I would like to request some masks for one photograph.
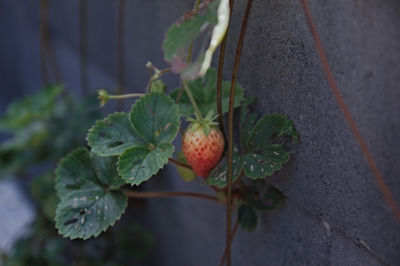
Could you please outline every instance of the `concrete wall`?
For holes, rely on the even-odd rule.
[[[323,71],[299,0],[256,0],[250,19],[239,72],[239,82],[246,88],[248,95],[257,96],[256,111],[260,113],[281,112],[293,119],[302,140],[294,149],[295,153],[285,169],[267,180],[288,195],[286,205],[271,213],[259,215],[259,224],[255,232],[249,233],[239,230],[233,244],[233,265],[400,265],[400,224],[394,217],[384,200],[358,146],[333,97]],[[309,0],[309,4],[335,77],[341,90],[397,201],[400,202],[400,139],[400,89],[400,3],[395,0]],[[155,234],[156,242],[155,253],[159,265],[217,265],[224,249],[225,229],[225,207],[193,199],[150,200],[146,210],[140,210]],[[37,1],[14,1],[0,0],[0,111],[4,111],[4,104],[12,98],[41,86],[39,62],[38,29],[39,9]],[[143,91],[148,78],[144,65],[149,59],[157,66],[166,66],[162,59],[161,42],[163,33],[173,21],[191,7],[190,1],[129,0],[126,7],[126,83],[130,91]],[[116,1],[89,0],[89,44],[90,88],[116,87]],[[54,46],[66,85],[73,90],[79,90],[78,27],[78,0],[68,1],[51,1],[51,27]],[[148,188],[211,192],[198,181],[188,184],[181,181],[172,167],[167,167],[167,173],[153,178]],[[235,46],[246,1],[236,1],[228,47],[225,76],[229,80]],[[178,85],[175,77],[168,80],[171,87]]]

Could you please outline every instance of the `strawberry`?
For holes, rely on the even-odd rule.
[[[182,149],[188,163],[196,174],[202,178],[206,178],[214,166],[219,162],[224,149],[224,138],[219,128],[215,126],[216,123],[208,121],[195,121],[189,125],[182,138]]]

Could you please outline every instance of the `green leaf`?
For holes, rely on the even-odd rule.
[[[93,236],[98,236],[101,232],[106,230],[109,226],[114,224],[120,217],[125,210],[127,203],[127,199],[123,192],[118,190],[123,183],[116,170],[116,160],[112,157],[98,157],[84,148],[79,148],[71,153],[61,160],[56,171],[56,188],[61,200],[56,211],[56,226],[61,234],[72,239],[78,238],[87,239]]]
[[[150,144],[154,145],[166,143],[170,143],[176,136],[178,132],[180,124],[180,117],[177,105],[167,96],[165,94],[153,92],[139,99],[133,107],[130,115],[131,121],[133,126],[143,139],[147,141]]]
[[[55,100],[58,95],[62,92],[62,88],[61,84],[56,86],[52,86],[46,87],[39,91],[35,94],[13,102],[8,106],[6,114],[0,118],[0,129],[11,132],[16,131],[29,124],[36,120],[44,120],[48,118],[53,111],[56,104]]]
[[[166,61],[170,63],[174,71],[182,74],[184,78],[195,79],[198,77],[204,56],[204,52],[207,47],[202,47],[197,58],[193,63],[189,65],[185,63],[185,59],[186,51],[190,44],[203,35],[208,34],[217,23],[217,8],[219,1],[215,1],[205,6],[201,6],[198,12],[191,11],[168,29],[163,43],[164,57]]]
[[[246,176],[247,176],[253,179],[260,179],[272,175],[276,171],[280,170],[283,166],[283,164],[289,161],[290,157],[289,152],[285,151],[282,145],[278,145],[267,149],[268,148],[261,149],[252,153],[248,153],[243,156],[243,166]]]
[[[172,157],[174,151],[174,147],[170,144],[167,143],[156,146],[153,150],[146,147],[138,147],[132,148],[127,150],[120,156],[118,164],[118,170],[125,181],[133,185],[138,185],[147,180],[156,173],[168,162],[168,158]]]
[[[123,185],[124,181],[119,176],[116,167],[117,162],[116,157],[101,157],[89,152],[86,148],[79,148],[69,154],[61,160],[56,170],[56,189],[60,198],[62,199],[70,193],[79,190],[93,189],[93,185],[100,186],[104,185],[113,190],[117,189]]]
[[[249,201],[250,206],[254,208],[255,209],[263,211],[270,211],[275,209],[283,204],[286,198],[284,194],[279,190],[273,187],[274,186],[269,186],[267,190],[263,197],[259,200],[255,200]]]
[[[53,172],[49,172],[40,176],[34,180],[31,184],[30,190],[33,198],[38,202],[43,213],[49,220],[54,221],[56,209],[58,204],[60,200],[57,196],[55,188],[55,176]]]
[[[271,114],[269,115],[265,115],[258,121],[253,130],[247,145],[249,150],[252,150],[265,147],[270,148],[273,144],[273,138],[277,139],[284,136],[290,136],[295,143],[299,142],[298,141],[298,134],[294,127],[294,123],[287,117],[283,115],[279,114]]]
[[[242,103],[240,121],[240,134],[242,146],[247,145],[248,141],[253,129],[256,122],[257,116],[257,114],[251,113],[250,114],[249,108],[254,102],[255,101],[255,97],[245,97]]]
[[[35,121],[25,126],[14,133],[13,137],[1,143],[1,149],[13,149],[20,150],[30,148],[35,148],[42,144],[44,140],[48,137],[47,126],[44,122],[40,121]]]
[[[211,111],[214,113],[217,113],[216,85],[217,83],[216,73],[217,73],[215,68],[210,68],[204,77],[188,83],[188,85],[198,105],[201,112],[204,116]],[[185,91],[183,91],[180,101],[180,111],[183,116],[188,117],[194,115],[194,110],[192,105]],[[223,113],[228,112],[229,104],[230,89],[231,83],[225,80],[222,84],[222,107]],[[234,107],[239,107],[241,103],[244,98],[244,88],[237,83],[236,85],[234,103]],[[179,93],[179,89],[175,89],[171,94],[171,97],[176,100]]]
[[[255,229],[257,225],[257,216],[254,209],[248,205],[242,205],[239,207],[238,214],[238,221],[242,228],[245,229],[250,232],[251,231]]]
[[[88,143],[94,153],[104,156],[121,155],[126,149],[139,146],[145,143],[132,126],[127,113],[115,113],[110,115],[102,121],[97,121],[95,125],[89,131],[87,138]]]
[[[166,164],[174,151],[174,147],[170,144],[177,134],[180,124],[180,116],[177,105],[167,95],[157,92],[151,92],[136,102],[129,116],[124,113],[118,113],[111,115],[103,121],[99,121],[89,132],[87,139],[94,152],[104,156],[113,155],[121,155],[119,159],[118,166],[121,175],[126,182],[137,185],[147,180]]]
[[[57,107],[57,111],[54,117],[47,123],[49,128],[49,134],[52,137],[47,139],[46,143],[48,147],[51,147],[51,153],[49,156],[57,158],[63,156],[74,148],[84,145],[85,140],[83,136],[87,133],[90,127],[98,120],[103,117],[102,116],[99,110],[98,101],[95,96],[95,93],[81,101],[66,96],[61,99],[65,100],[60,102]]]
[[[178,165],[176,166],[179,174],[183,180],[189,182],[194,180],[196,176],[194,172],[187,168]],[[181,151],[177,153],[177,157],[176,160],[182,163],[188,164],[187,163],[187,162],[183,152]]]
[[[227,186],[227,156],[225,156],[215,167],[210,173],[208,179],[208,184],[219,188],[223,188]],[[241,174],[242,166],[242,159],[240,154],[236,152],[233,155],[233,161],[232,170],[233,168],[232,177],[232,182],[236,181],[240,175]]]
[[[166,84],[160,79],[155,79],[157,80],[153,80],[151,83],[150,91],[152,92],[165,93],[167,85],[166,87]]]
[[[246,176],[255,180],[264,178],[271,175],[276,171],[282,169],[284,163],[288,162],[290,158],[289,152],[285,150],[284,145],[285,140],[281,137],[290,136],[295,143],[298,141],[298,134],[295,129],[293,122],[284,115],[276,114],[264,115],[256,124],[250,135],[247,145],[245,145],[246,151],[243,157],[243,166]]]
[[[3,149],[0,146],[0,179],[7,177],[9,175],[25,169],[31,165],[36,162],[36,153],[30,149],[25,151],[12,149]]]

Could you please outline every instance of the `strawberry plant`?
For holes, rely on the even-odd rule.
[[[99,90],[98,96],[102,106],[112,99],[136,98],[129,112],[116,112],[95,123],[86,136],[87,146],[74,150],[60,161],[56,170],[56,187],[60,202],[57,207],[55,220],[59,233],[66,237],[86,239],[97,236],[115,223],[125,211],[128,197],[192,196],[217,201],[227,206],[227,243],[228,265],[230,261],[231,221],[232,209],[238,210],[238,223],[247,230],[253,230],[257,223],[257,211],[270,211],[282,204],[285,198],[283,194],[273,187],[260,186],[260,181],[280,170],[290,159],[290,142],[297,143],[298,137],[293,122],[283,114],[268,114],[260,116],[251,112],[250,107],[255,99],[245,96],[245,89],[235,81],[248,16],[252,1],[248,5],[239,42],[232,80],[222,81],[222,66],[231,7],[228,0],[214,1],[207,0],[202,3],[197,0],[194,9],[186,14],[168,29],[163,43],[164,57],[171,67],[160,71],[150,63],[146,64],[152,73],[145,94],[110,95],[106,90]],[[144,192],[137,189],[169,163],[175,164],[183,178],[188,181],[193,180],[196,175],[204,179],[204,183],[215,191],[216,196],[184,192]],[[168,93],[161,77],[172,72],[180,76],[182,86]],[[235,107],[241,117],[235,127],[240,141],[233,145],[233,111]],[[213,53],[222,42],[218,71],[211,67]],[[181,139],[183,153],[175,149],[176,138]],[[228,129],[224,129],[224,119],[228,112]]]
[[[17,178],[23,189],[33,201],[36,211],[36,216],[28,228],[27,232],[18,239],[8,254],[0,254],[0,265],[71,265],[71,260],[76,265],[126,265],[134,261],[140,262],[146,260],[152,244],[152,235],[137,225],[122,225],[91,241],[73,241],[60,237],[54,227],[54,222],[57,206],[60,201],[56,193],[55,185],[56,183],[54,171],[48,171],[55,166],[57,161],[69,151],[84,144],[84,134],[94,121],[101,118],[96,97],[93,95],[82,101],[76,98],[60,85],[46,87],[31,95],[26,96],[13,102],[9,105],[5,114],[0,117],[0,131],[8,133],[8,137],[0,144],[0,178]],[[114,242],[118,244],[119,250],[113,249]],[[129,240],[124,236],[129,233]],[[136,248],[133,254],[131,248]]]

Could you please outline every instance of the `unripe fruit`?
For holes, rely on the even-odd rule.
[[[208,135],[206,135],[203,125],[197,126],[193,126],[193,124],[188,127],[188,128],[184,134],[182,141],[182,149],[186,159],[188,163],[192,168],[193,171],[199,176],[205,178],[209,175],[210,172],[219,161],[223,152],[224,148],[224,139],[223,135],[219,129],[215,126],[211,126]]]

